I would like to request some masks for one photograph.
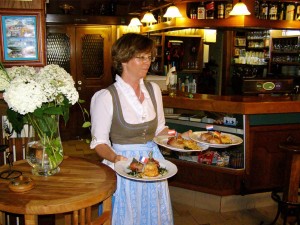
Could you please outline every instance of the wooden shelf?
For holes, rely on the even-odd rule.
[[[183,2],[179,2],[175,4],[179,8],[180,12],[183,16],[183,18],[174,18],[170,21],[157,24],[150,26],[146,26],[142,27],[141,32],[150,32],[171,30],[189,28],[216,28],[235,29],[233,30],[246,28],[249,29],[293,29],[298,30],[300,26],[300,21],[273,20],[265,20],[256,18],[254,14],[254,0],[244,0],[248,7],[252,15],[246,16],[232,16],[228,18],[224,19],[189,19],[186,12],[189,4],[196,1]]]

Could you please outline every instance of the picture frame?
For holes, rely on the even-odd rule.
[[[8,67],[13,66],[19,66],[24,65],[37,67],[41,66],[45,66],[45,18],[42,10],[18,10],[0,9],[0,40],[1,44],[0,55],[0,60],[4,65]]]

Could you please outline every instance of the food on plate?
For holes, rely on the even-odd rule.
[[[134,158],[133,159],[131,163],[130,162],[129,168],[131,171],[138,172],[142,172],[144,166],[145,165]]]
[[[131,171],[128,174],[138,178],[149,177],[157,177],[157,176],[166,174],[168,172],[166,168],[162,168],[157,160],[156,161],[153,157],[145,158],[146,157],[141,157],[140,161],[134,158],[128,167]]]
[[[173,147],[182,149],[191,150],[198,150],[202,147],[199,147],[195,141],[191,140],[184,139],[181,135],[178,135],[178,137],[170,137],[167,142],[167,144]]]
[[[232,144],[232,140],[228,135],[220,133],[221,132],[215,131],[209,131],[205,133],[202,133],[199,138],[202,141],[212,144]]]
[[[147,162],[149,163],[145,164],[144,169],[144,175],[150,177],[155,177],[159,175],[159,172],[157,163],[153,162]]]

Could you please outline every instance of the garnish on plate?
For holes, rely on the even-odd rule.
[[[159,162],[152,157],[152,152],[149,153],[149,158],[141,157],[140,156],[140,160],[138,160],[134,158],[133,159],[128,168],[131,171],[126,174],[139,178],[150,177],[154,177],[161,176],[165,175],[168,171],[167,169],[160,166]]]

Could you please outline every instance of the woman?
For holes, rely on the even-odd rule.
[[[91,103],[92,140],[91,147],[95,149],[99,156],[105,159],[103,162],[113,167],[116,162],[130,158],[148,157],[149,153],[153,151],[153,158],[158,159],[164,159],[158,148],[158,147],[152,140],[155,135],[166,135],[168,131],[165,121],[162,103],[162,96],[158,84],[143,82],[153,59],[152,54],[154,47],[152,40],[142,35],[133,33],[129,33],[124,35],[115,42],[112,47],[112,56],[113,66],[119,75],[116,75],[116,82],[106,89],[98,91],[93,97]],[[117,187],[114,197],[115,197],[113,210],[112,225],[173,225],[173,216],[167,180],[148,182],[137,181],[125,178],[117,175]]]

